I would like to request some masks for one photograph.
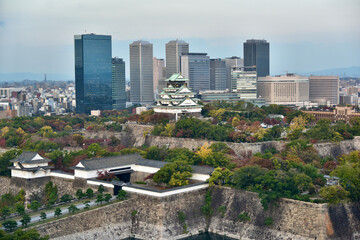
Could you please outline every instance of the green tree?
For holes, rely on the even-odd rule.
[[[33,200],[28,207],[32,210],[35,211],[39,211],[37,210],[41,207],[41,203],[35,200]]]
[[[56,185],[51,181],[49,181],[45,186],[45,201],[51,205],[52,205],[57,201],[58,197],[58,189]]]
[[[27,224],[31,222],[31,218],[28,214],[24,214],[21,220],[19,221],[21,222],[23,227],[27,227],[29,225]]]
[[[92,198],[94,195],[94,191],[90,188],[89,187],[86,191],[86,193],[85,193],[88,198]]]
[[[82,190],[83,189],[78,189],[75,195],[76,195],[77,198],[80,199],[84,197],[85,195]]]
[[[121,201],[125,200],[127,196],[127,195],[126,191],[122,190],[120,190],[117,195],[117,199]]]
[[[299,173],[301,174],[297,174],[294,179],[295,183],[295,184],[299,189],[299,190],[303,192],[304,191],[308,189],[311,184],[312,186],[312,181],[311,177],[310,177],[303,173]]]
[[[349,192],[344,189],[343,187],[335,185],[331,186],[329,186],[321,188],[320,192],[320,196],[327,202],[331,204],[337,204],[343,202],[347,202],[348,200]]]
[[[103,193],[105,190],[104,186],[101,184],[100,184],[97,191],[99,192],[97,193]]]
[[[3,153],[0,157],[0,176],[10,176],[10,169],[7,168],[13,164],[9,161],[12,159],[13,159],[18,156],[22,153],[22,150],[13,149]]]
[[[5,206],[1,208],[1,215],[3,220],[4,220],[11,215],[11,211],[9,207]]]
[[[351,201],[356,202],[360,201],[360,166],[347,161],[343,165],[339,165],[331,174],[336,176],[340,178],[340,183],[343,188],[347,191],[349,192],[349,197]]]
[[[111,194],[108,193],[104,195],[104,200],[107,204],[111,199],[112,198]]]
[[[146,152],[145,157],[147,159],[160,160],[164,160],[167,154],[166,148],[164,147],[161,148],[156,146],[152,146],[148,148]]]
[[[10,232],[16,229],[17,227],[17,222],[14,220],[7,220],[3,222],[2,225],[7,232]]]
[[[65,203],[69,202],[74,198],[69,194],[64,194],[60,199],[60,201]]]
[[[43,221],[47,219],[47,216],[45,212],[41,212],[40,215],[40,217]]]
[[[209,182],[209,186],[217,185],[220,186],[225,185],[230,183],[232,172],[226,168],[223,168],[217,167],[212,173],[208,181]]]
[[[57,217],[58,217],[62,214],[62,210],[60,208],[56,208],[54,212],[54,216]]]
[[[168,184],[173,187],[181,186],[185,186],[188,185],[188,178],[189,178],[193,175],[189,172],[187,171],[185,172],[177,172],[173,173],[170,180]]]
[[[49,238],[49,236],[40,237],[40,234],[34,229],[30,229],[26,231],[23,231],[22,229],[18,229],[13,233],[7,233],[6,235],[2,236],[1,231],[0,229],[0,239],[13,240],[48,240]]]
[[[98,204],[102,204],[102,203],[104,200],[104,195],[101,193],[99,193],[96,198],[96,201],[94,201]]]
[[[75,205],[70,205],[68,208],[68,210],[70,214],[74,214],[75,212],[79,210]]]
[[[21,215],[23,215],[25,212],[25,208],[23,204],[16,204],[16,212]]]
[[[170,181],[173,175],[174,174],[175,174],[173,183],[175,183],[175,180],[180,178],[180,179],[185,176],[192,176],[187,173],[191,173],[193,169],[191,167],[187,162],[183,161],[176,161],[171,163],[170,163],[163,166],[159,171],[155,173],[153,178],[154,182],[159,183],[164,183],[169,184]],[[184,176],[180,174],[185,173]]]
[[[86,210],[90,208],[90,201],[86,201],[84,202],[85,206],[84,209]]]

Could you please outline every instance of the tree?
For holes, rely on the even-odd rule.
[[[189,172],[187,171],[185,172],[177,172],[173,173],[170,180],[168,184],[173,187],[184,186],[188,185],[188,180],[186,180],[192,176],[193,175]]]
[[[20,221],[22,224],[22,226],[26,227],[29,225],[27,224],[31,222],[31,218],[28,214],[24,214],[21,220]]]
[[[62,214],[62,210],[60,208],[56,208],[54,212],[54,216],[57,217],[58,217]]]
[[[43,221],[47,219],[47,216],[45,212],[41,212],[40,217]]]
[[[94,191],[90,188],[89,187],[86,191],[86,195],[88,198],[92,198],[94,195]]]
[[[154,174],[153,178],[154,182],[159,183],[164,183],[170,185],[170,181],[174,173],[173,181],[174,185],[176,180],[180,180],[180,184],[181,183],[183,183],[181,180],[184,180],[183,177],[190,176],[193,169],[191,167],[187,162],[183,161],[176,161],[165,165],[158,171]]]
[[[304,191],[309,188],[310,185],[312,185],[312,181],[311,177],[307,176],[305,173],[299,173],[301,174],[297,174],[294,179],[296,185],[299,189],[299,190],[303,192]]]
[[[230,183],[230,178],[232,174],[231,171],[226,168],[217,167],[212,173],[208,181],[209,181],[209,186],[213,186],[216,185],[221,186]]]
[[[13,233],[7,233],[6,236],[1,234],[1,229],[0,232],[0,239],[13,240],[48,240],[49,238],[49,236],[40,237],[40,234],[35,229],[31,229],[26,231],[23,231],[22,229],[18,229]]]
[[[111,194],[108,193],[104,195],[104,200],[107,204],[111,199],[112,198]]]
[[[25,212],[25,208],[23,204],[16,204],[16,212],[21,215],[23,215]]]
[[[64,194],[60,199],[60,201],[65,203],[69,202],[74,198],[69,194]]]
[[[347,191],[349,192],[349,197],[351,201],[356,202],[360,201],[360,166],[357,164],[355,164],[347,161],[343,164],[338,166],[331,174],[336,176],[340,178],[340,183],[343,188]]]
[[[18,156],[22,153],[22,150],[13,149],[3,153],[0,157],[0,176],[10,176],[10,169],[7,168],[13,164],[9,161],[12,159],[13,159]]]
[[[350,193],[343,188],[343,187],[335,185],[331,186],[329,186],[321,188],[320,192],[320,196],[327,202],[331,204],[337,204],[343,202],[347,202],[349,194]]]
[[[70,214],[74,214],[75,212],[79,210],[75,205],[70,205],[68,208],[68,210]]]
[[[75,195],[76,195],[76,196],[79,200],[85,196],[85,195],[82,191],[82,189],[78,189]]]
[[[30,209],[34,211],[39,211],[37,210],[41,207],[41,203],[35,200],[33,200],[29,206]]]
[[[6,231],[10,232],[17,228],[17,222],[14,220],[7,220],[3,222],[2,225]]]
[[[117,199],[121,201],[126,199],[127,195],[126,191],[122,190],[120,190],[117,195]]]
[[[221,108],[220,108],[216,110],[211,110],[209,115],[215,119],[219,121],[221,121],[223,116],[226,111],[225,109]]]
[[[103,193],[105,190],[104,186],[101,184],[100,184],[98,188],[98,193]]]
[[[86,201],[84,202],[85,206],[84,209],[86,210],[90,208],[90,201]]]
[[[99,193],[96,198],[96,201],[94,201],[98,204],[102,204],[103,200],[104,202],[104,197],[102,193]]]
[[[5,206],[1,208],[1,215],[3,220],[4,220],[11,215],[11,211],[9,207]]]
[[[56,185],[51,181],[49,181],[45,186],[45,201],[50,204],[52,205],[57,201],[58,197],[58,189]]]

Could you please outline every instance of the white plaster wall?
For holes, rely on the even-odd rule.
[[[123,190],[127,192],[134,192],[140,194],[148,195],[158,197],[164,197],[172,195],[177,194],[188,192],[200,189],[206,188],[210,185],[206,184],[201,184],[203,185],[199,185],[191,187],[174,190],[165,192],[156,192],[150,191],[143,189],[138,189],[125,186],[122,187]]]
[[[40,171],[35,172],[30,172],[18,170],[12,169],[11,172],[11,177],[15,177],[29,179],[43,177],[50,176],[51,174],[50,170]]]

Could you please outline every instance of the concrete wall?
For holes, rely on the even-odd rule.
[[[208,225],[208,231],[241,239],[336,239],[347,240],[360,238],[360,204],[329,206],[325,204],[315,204],[286,199],[280,201],[278,207],[270,207],[268,211],[264,211],[256,194],[249,192],[226,188],[212,188],[212,208],[214,212],[208,222],[201,212],[201,206],[203,206],[206,189],[202,189],[188,193],[183,193],[162,198],[148,196],[131,193],[131,199],[75,215],[35,227],[42,235],[49,234],[51,238],[59,240],[102,239],[120,239],[131,236],[143,239],[174,239],[197,234],[206,230]],[[251,219],[247,222],[241,222],[237,220],[238,213],[247,212]],[[178,211],[184,212],[186,217],[187,233],[179,220]],[[264,221],[266,217],[272,217],[274,223],[270,226],[265,226]],[[225,206],[226,210],[223,216],[218,210],[220,206]],[[134,210],[138,212],[133,217],[132,213]]]

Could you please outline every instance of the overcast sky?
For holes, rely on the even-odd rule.
[[[209,0],[70,0],[0,0],[0,73],[23,72],[46,73],[57,73],[66,75],[74,79],[74,64],[73,35],[85,33],[107,34],[112,35],[113,56],[124,58],[128,66],[129,45],[132,41],[140,39],[148,40],[154,44],[154,57],[165,58],[165,43],[176,38],[187,41],[190,45],[190,52],[207,52],[211,58],[221,58],[235,55],[243,57],[243,41],[253,38],[264,39],[270,42],[270,66],[271,74],[278,74],[285,71],[294,72],[305,72],[340,67],[360,66],[360,0]]]

